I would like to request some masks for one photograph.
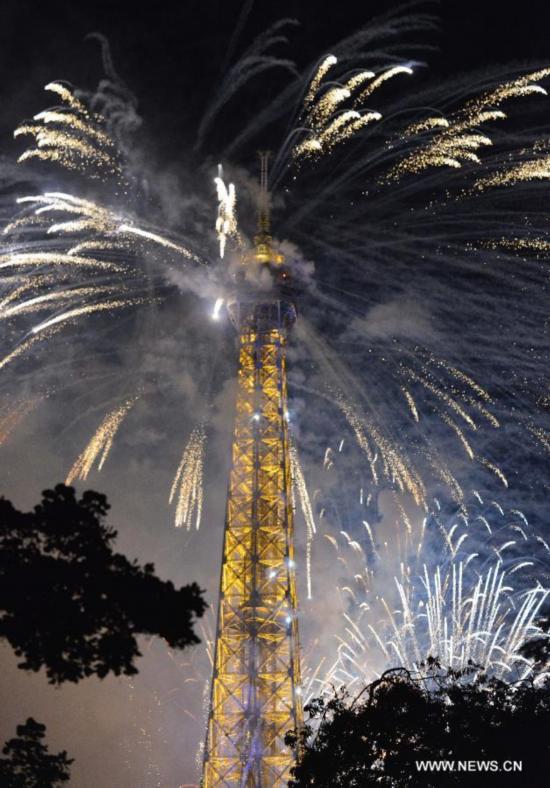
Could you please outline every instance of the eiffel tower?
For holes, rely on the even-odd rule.
[[[239,362],[231,466],[228,489],[214,665],[203,774],[203,787],[266,788],[286,786],[295,756],[284,743],[284,734],[302,724],[301,686],[293,534],[292,486],[287,402],[286,351],[288,335],[296,319],[290,275],[282,256],[274,251],[270,231],[269,197],[267,190],[267,154],[261,154],[261,194],[254,248],[243,260],[227,310],[239,337]],[[261,265],[269,270],[273,284],[270,291],[261,290],[255,285]]]

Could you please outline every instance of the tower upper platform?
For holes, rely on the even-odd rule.
[[[291,272],[285,261],[284,255],[274,247],[271,231],[269,196],[267,185],[267,169],[269,154],[260,152],[260,191],[258,201],[257,230],[253,247],[242,255],[240,264],[234,276],[234,284],[226,305],[233,323],[238,330],[248,327],[252,330],[269,330],[276,328],[288,330],[296,320],[296,312],[295,305],[296,293],[292,285]]]

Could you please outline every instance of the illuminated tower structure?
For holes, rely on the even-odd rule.
[[[297,318],[284,257],[274,252],[271,239],[267,187],[267,155],[261,154],[261,201],[254,250],[244,257],[233,295],[228,301],[228,312],[239,336],[239,363],[231,465],[227,501],[216,642],[203,776],[203,787],[266,788],[286,786],[295,757],[284,742],[285,733],[302,725],[299,646],[293,539],[293,514],[287,402],[286,351],[287,335]],[[271,290],[260,289],[255,282],[265,279],[263,265],[271,272]]]

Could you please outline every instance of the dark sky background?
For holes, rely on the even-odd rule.
[[[42,87],[48,80],[65,78],[77,85],[94,86],[101,73],[97,42],[83,40],[88,32],[99,31],[108,37],[117,70],[137,96],[147,138],[156,140],[163,156],[171,159],[180,151],[204,103],[205,93],[216,82],[236,17],[245,4],[236,0],[185,0],[179,3],[48,2],[42,3],[9,0],[3,3],[0,45],[2,119],[0,129],[8,138],[16,123],[43,105]],[[548,58],[550,7],[544,0],[530,0],[525,3],[499,3],[486,0],[462,0],[458,2],[425,3],[425,9],[441,16],[441,32],[431,37],[439,51],[427,55],[431,72],[445,75],[497,63]],[[301,24],[290,31],[291,45],[287,53],[305,64],[369,19],[396,5],[385,0],[320,2],[313,0],[256,1],[240,40],[248,42],[270,23],[284,16],[296,18]]]
[[[12,161],[23,146],[11,139],[15,125],[55,102],[42,91],[47,82],[61,78],[92,91],[103,74],[98,41],[85,40],[86,34],[97,31],[108,37],[116,70],[137,97],[145,149],[166,166],[188,156],[197,121],[219,76],[236,18],[245,3],[234,0],[183,0],[179,3],[35,2],[4,0],[0,20],[0,152]],[[117,680],[83,682],[82,686],[52,690],[41,675],[29,677],[16,669],[12,653],[1,645],[0,703],[11,707],[0,729],[0,742],[13,733],[14,725],[31,713],[46,723],[53,749],[66,748],[76,759],[72,784],[78,788],[178,788],[182,780],[196,780],[194,761],[198,736],[186,739],[186,710],[179,693],[191,670],[185,661],[195,658],[187,653],[177,656],[178,664],[155,642],[139,664],[140,673],[131,687]],[[152,427],[129,431],[113,451],[109,472],[86,485],[106,492],[113,505],[110,521],[120,532],[119,549],[144,561],[153,559],[161,576],[171,578],[177,585],[196,578],[201,584],[218,575],[226,475],[225,467],[233,393],[229,386],[218,393],[217,412],[225,430],[211,451],[217,495],[210,498],[200,539],[173,528],[173,513],[166,509],[166,496],[187,429],[175,423],[173,447],[157,440]],[[446,76],[497,63],[550,61],[550,2],[541,0],[506,5],[482,0],[449,0],[424,6],[441,17],[441,30],[427,39],[439,50],[424,54],[432,75]],[[7,454],[0,456],[5,484],[1,490],[23,508],[36,502],[38,491],[61,480],[104,412],[90,409],[88,422],[68,423],[53,400],[25,424]],[[276,53],[296,59],[300,67],[330,51],[331,45],[396,3],[310,0],[256,0],[235,55],[270,23],[286,15],[300,20],[300,26],[289,30],[290,46]],[[190,344],[182,332],[163,338],[164,346],[151,348],[149,361],[158,377],[173,375],[173,359],[185,353]],[[147,426],[152,419],[144,404],[135,409]],[[159,413],[158,433],[171,430]],[[193,387],[190,380],[178,383],[184,395]],[[240,118],[229,110],[229,123],[240,124]],[[131,367],[132,356],[129,350],[121,362]],[[140,459],[133,459],[132,449],[141,450]],[[199,686],[195,705],[202,707]]]

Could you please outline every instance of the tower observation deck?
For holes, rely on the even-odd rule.
[[[287,401],[286,352],[287,336],[297,317],[284,258],[274,252],[270,235],[267,190],[267,158],[262,156],[262,195],[254,250],[244,257],[232,297],[228,301],[228,312],[239,337],[239,361],[230,475],[228,488],[215,653],[203,773],[203,787],[260,788],[286,786],[294,760],[293,752],[283,743],[286,732],[302,725],[300,664],[293,538],[293,510]],[[272,281],[271,290],[259,289],[254,283],[254,266],[268,266]]]

